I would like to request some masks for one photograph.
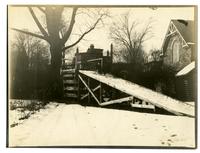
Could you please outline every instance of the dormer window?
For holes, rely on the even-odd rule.
[[[179,60],[179,56],[180,46],[180,42],[176,40],[175,40],[172,47],[172,54],[173,52],[172,57],[172,61],[173,63],[177,63]]]

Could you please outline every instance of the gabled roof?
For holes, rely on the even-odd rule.
[[[175,32],[170,32],[170,28],[171,24],[173,26],[175,30],[173,30],[181,36],[179,37],[182,37],[184,43],[187,47],[189,44],[190,43],[195,43],[194,40],[195,42],[194,31],[195,27],[194,26],[194,21],[190,20],[173,19],[170,22],[169,26],[166,33],[165,38],[162,45],[162,50],[165,50],[166,45],[168,42],[170,38],[170,34],[168,33],[173,33]]]
[[[188,42],[194,42],[194,21],[190,20],[170,20],[173,22],[177,29],[180,33],[185,41]]]

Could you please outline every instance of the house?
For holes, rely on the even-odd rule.
[[[194,101],[196,89],[195,85],[196,75],[195,64],[196,52],[195,31],[195,26],[194,21],[188,20],[171,20],[164,39],[162,47],[162,53],[163,67],[174,72],[174,75],[170,77],[169,75],[165,81],[165,88],[164,90],[172,96],[184,101]]]

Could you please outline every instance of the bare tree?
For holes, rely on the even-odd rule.
[[[149,55],[152,59],[152,61],[160,61],[161,59],[160,54],[161,56],[161,51],[158,49],[151,49]]]
[[[34,86],[39,85],[45,83],[43,82],[36,82],[38,76],[39,77],[41,81],[40,75],[41,76],[45,73],[47,73],[47,69],[49,61],[50,55],[48,51],[48,47],[43,41],[36,38],[32,36],[21,33],[17,33],[11,43],[10,50],[12,51],[8,54],[12,55],[10,57],[9,69],[11,70],[9,80],[10,78],[10,87],[11,97],[16,98],[29,98],[30,95],[34,89]],[[45,86],[44,89],[42,90],[45,90]]]
[[[126,13],[119,18],[119,20],[113,22],[112,26],[110,28],[110,36],[112,40],[114,40],[115,43],[118,47],[119,53],[118,51],[118,56],[121,56],[122,59],[128,63],[139,64],[142,62],[144,54],[142,47],[143,47],[143,43],[151,37],[152,21],[150,21],[146,24],[144,28],[137,31],[136,28],[141,25],[135,20],[134,19],[131,23],[129,13]]]
[[[26,55],[28,59],[28,68],[30,69],[36,65],[38,64],[36,63],[37,61],[39,65],[39,60],[45,61],[47,65],[49,63],[50,55],[48,48],[48,44],[47,46],[42,40],[38,39],[37,38],[30,35],[27,35],[22,33],[18,33],[15,37],[13,42],[11,42],[12,49],[11,51],[21,52],[23,50]],[[40,57],[37,59],[38,61],[35,60],[33,59],[37,57],[35,56]],[[28,31],[27,29],[26,31]]]
[[[95,11],[97,12],[97,16],[84,32],[81,33],[77,39],[77,40],[70,44],[69,43],[70,37],[72,34],[73,29],[76,22],[76,17],[79,13],[78,12],[78,7],[68,8],[70,7],[66,8],[63,6],[37,6],[39,7],[34,6],[34,8],[32,7],[28,7],[29,11],[41,34],[38,34],[26,31],[20,29],[12,28],[13,30],[39,38],[44,40],[48,42],[50,46],[51,60],[51,73],[52,83],[54,90],[52,93],[54,96],[54,98],[60,98],[62,93],[62,85],[60,75],[60,69],[62,61],[62,53],[66,50],[74,46],[80,42],[85,36],[96,28],[98,24],[102,22],[105,16],[107,16],[107,12],[101,11]],[[65,26],[63,26],[62,14],[63,14],[64,9],[68,9],[71,10],[71,15],[69,19],[69,23]],[[38,9],[39,10],[44,14],[46,22],[46,27],[43,26],[36,15],[34,11],[34,9]],[[65,27],[64,31],[63,27]]]

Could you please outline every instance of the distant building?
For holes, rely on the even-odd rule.
[[[148,56],[147,61],[144,68],[144,72],[147,80],[150,84],[149,87],[157,91],[157,92],[161,92],[167,95],[180,100],[185,101],[194,101],[196,96],[196,74],[195,63],[196,53],[195,30],[194,21],[188,20],[187,21],[183,20],[171,20],[168,27],[164,40],[162,45],[161,52],[155,50]],[[160,57],[159,59],[158,54]]]
[[[171,20],[162,46],[162,51],[163,67],[168,67],[168,68],[173,70],[175,74],[175,76],[171,78],[168,78],[166,85],[166,90],[179,99],[186,101],[193,101],[195,96],[194,94],[195,92],[195,88],[197,87],[194,87],[195,81],[195,59],[196,55],[195,48],[196,50],[195,34],[195,30],[194,21],[188,20],[187,21],[183,20]]]
[[[194,25],[194,21],[186,20],[188,21],[182,20],[171,20],[162,46],[163,64],[166,65],[171,66],[173,67],[175,71],[179,71],[189,64],[193,61],[195,60],[195,46]]]

